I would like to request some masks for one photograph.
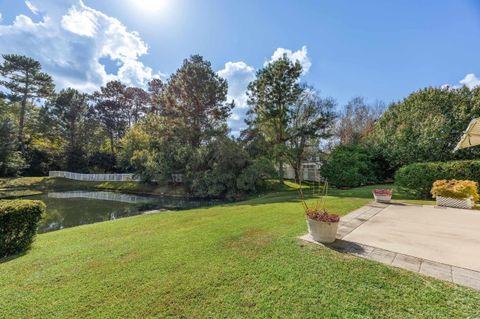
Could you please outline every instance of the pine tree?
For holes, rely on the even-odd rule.
[[[0,74],[5,78],[0,80],[0,84],[10,91],[10,97],[14,100],[19,100],[21,104],[18,120],[18,139],[20,147],[24,148],[24,131],[27,103],[29,99],[46,98],[52,94],[54,87],[52,79],[49,75],[41,71],[41,64],[37,61],[31,58],[25,56],[13,54],[2,55],[4,61],[0,66]]]

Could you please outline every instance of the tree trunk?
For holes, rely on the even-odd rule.
[[[75,122],[72,120],[70,123],[70,130],[69,135],[70,135],[69,139],[70,145],[70,149],[75,149],[76,147],[76,143],[75,139],[76,135],[75,133],[76,129],[75,126]]]
[[[29,84],[29,76],[27,72],[26,77],[26,82],[21,103],[20,113],[19,118],[18,140],[21,151],[23,152],[24,148],[24,129],[25,117],[27,100],[28,96]]]
[[[114,139],[113,134],[114,133],[110,132],[110,137],[109,135],[110,140],[111,152],[112,155],[115,155],[114,143]]]
[[[294,170],[295,177],[295,181],[298,185],[299,184],[301,183],[300,168],[298,166],[294,166],[293,168]]]
[[[280,158],[278,162],[279,166],[279,179],[281,184],[284,184],[284,173],[283,160],[281,159]]]
[[[23,134],[24,128],[24,123],[26,107],[26,96],[24,96],[22,100],[21,105],[19,119],[18,139],[20,146],[23,150],[24,142],[24,132]]]

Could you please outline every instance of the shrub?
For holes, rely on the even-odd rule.
[[[355,187],[378,181],[375,173],[376,169],[375,164],[372,160],[371,155],[363,145],[357,144],[353,144],[349,145],[340,145],[334,148],[330,154],[327,160],[321,167],[320,172],[321,176],[327,179],[329,183],[337,187]]]
[[[459,88],[435,88],[431,87],[419,90],[411,94],[402,101],[394,102],[376,122],[373,129],[366,139],[380,150],[393,168],[397,169],[403,166],[419,162],[444,162],[454,160],[476,160],[480,154],[480,148],[469,148],[460,150],[456,153],[451,152],[471,120],[480,116],[480,89],[469,90],[466,86]]]
[[[264,158],[260,159],[251,159],[247,152],[244,150],[238,142],[228,138],[222,138],[205,147],[201,147],[196,154],[194,159],[186,169],[187,185],[194,196],[203,197],[236,197],[256,192],[260,190],[264,185],[264,179],[272,178],[275,174],[274,168],[269,160]]]
[[[18,146],[16,141],[15,130],[11,121],[7,120],[0,120],[0,176],[15,176],[20,174],[27,166],[24,158],[18,150]]]
[[[42,201],[24,200],[15,200],[9,201],[5,200],[0,202],[0,257],[4,257],[25,251],[29,248],[37,231],[37,225],[41,217],[45,210],[45,205]]]
[[[97,152],[90,155],[88,159],[88,165],[91,173],[112,173],[116,172],[116,159],[114,154],[103,152]]]
[[[480,180],[480,161],[472,160],[467,161],[434,162],[426,163],[417,163],[408,165],[401,168],[395,173],[395,184],[399,187],[411,192],[414,195],[419,198],[429,198],[432,185],[436,180],[448,180],[452,179],[471,180],[477,182]]]
[[[24,176],[46,176],[50,170],[59,170],[63,167],[60,165],[64,162],[63,158],[63,154],[60,153],[55,143],[50,143],[43,139],[36,139],[32,140],[26,140],[25,149],[22,154],[25,158],[26,165],[21,174]]]
[[[265,180],[274,176],[276,176],[276,171],[270,160],[263,158],[258,158],[260,159],[253,160],[250,165],[245,168],[242,173],[238,176],[236,184],[239,191],[247,193],[256,193],[266,188]]]
[[[445,197],[460,199],[465,199],[473,197],[474,201],[478,201],[479,196],[478,193],[478,183],[473,181],[465,180],[438,180],[434,182],[431,192],[434,198],[438,196]]]

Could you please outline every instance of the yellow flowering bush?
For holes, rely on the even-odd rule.
[[[478,201],[479,197],[478,190],[478,186],[477,182],[472,181],[468,180],[438,180],[433,183],[433,186],[431,192],[434,198],[438,196],[445,197],[460,199],[466,199],[472,197],[474,201]]]

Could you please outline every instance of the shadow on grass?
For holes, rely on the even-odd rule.
[[[6,263],[10,261],[14,260],[18,258],[26,255],[28,251],[28,250],[23,252],[1,258],[0,259],[0,264]]]
[[[343,254],[347,254],[364,256],[368,254],[370,251],[365,250],[365,246],[363,246],[357,243],[340,239],[336,239],[333,243],[321,243],[313,241],[313,239],[309,238],[308,242],[318,245],[323,246],[327,248]]]
[[[365,255],[368,253],[363,246],[353,242],[338,239],[333,243],[329,244],[325,244],[326,247],[341,253],[343,253],[355,255]]]

